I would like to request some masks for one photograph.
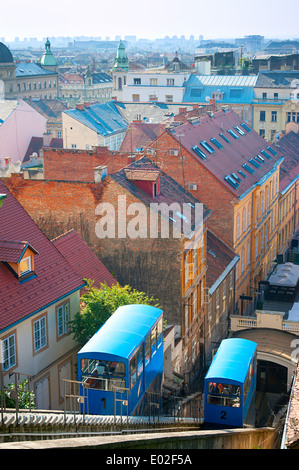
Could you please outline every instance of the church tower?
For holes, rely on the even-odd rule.
[[[59,71],[58,70],[58,63],[51,50],[51,47],[49,39],[47,37],[47,41],[45,43],[45,50],[41,59],[41,66],[46,69],[55,72]]]
[[[115,63],[111,71],[113,78],[113,82],[112,99],[122,101],[122,96],[123,86],[126,85],[127,72],[129,71],[129,61],[126,53],[125,46],[121,40],[118,45],[115,61]]]

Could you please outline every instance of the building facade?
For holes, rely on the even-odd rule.
[[[222,110],[167,130],[150,145],[151,149],[145,149],[146,153],[154,153],[150,157],[165,171],[212,210],[207,223],[209,228],[234,251],[240,260],[236,269],[236,310],[241,313],[245,312],[250,300],[254,300],[255,294],[258,290],[260,281],[265,280],[277,253],[277,238],[279,183],[279,168],[284,156],[278,148],[274,150],[245,123],[235,112]]]
[[[299,72],[293,71],[284,71],[268,72],[264,71],[259,73],[257,82],[254,89],[255,95],[252,105],[253,109],[253,127],[262,137],[271,142],[278,138],[280,133],[286,131],[286,127],[288,123],[294,123],[299,124]]]

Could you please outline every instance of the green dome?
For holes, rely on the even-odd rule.
[[[47,66],[57,66],[58,64],[58,63],[54,56],[52,52],[51,53],[50,42],[48,38],[45,44],[45,50],[41,59],[41,65],[46,67]]]

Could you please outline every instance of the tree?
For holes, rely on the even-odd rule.
[[[75,315],[74,319],[71,323],[71,331],[75,339],[79,344],[84,345],[120,306],[131,304],[146,304],[158,307],[157,300],[152,297],[148,297],[144,292],[138,291],[127,285],[122,287],[118,284],[110,287],[106,284],[101,284],[100,288],[93,287],[93,281],[89,281],[87,286],[88,292],[81,297],[82,307],[80,312]]]

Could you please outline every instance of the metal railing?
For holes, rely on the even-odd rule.
[[[76,414],[80,413],[83,414],[83,424],[85,416],[89,411],[89,403],[88,396],[89,384],[85,382],[81,382],[74,380],[67,379],[63,379],[64,383],[64,416],[66,422],[66,416],[67,412],[73,413],[74,417],[74,421],[76,422]],[[70,409],[67,410],[67,404],[70,403]]]
[[[27,393],[28,395],[26,402],[27,402],[27,409],[32,410],[32,402],[35,396],[33,391],[30,388],[31,376],[27,374],[19,372],[13,372],[9,373],[9,378],[14,377],[13,384],[10,384],[10,387],[8,388],[4,386],[4,372],[1,363],[0,366],[0,396],[1,418],[1,423],[5,422],[4,421],[4,414],[8,408],[6,405],[6,395],[11,399],[15,401],[15,405],[16,423],[19,419],[20,405],[20,392]],[[26,382],[26,387],[20,387],[20,384]],[[21,381],[20,377],[25,377]],[[11,408],[8,409],[11,411]]]

